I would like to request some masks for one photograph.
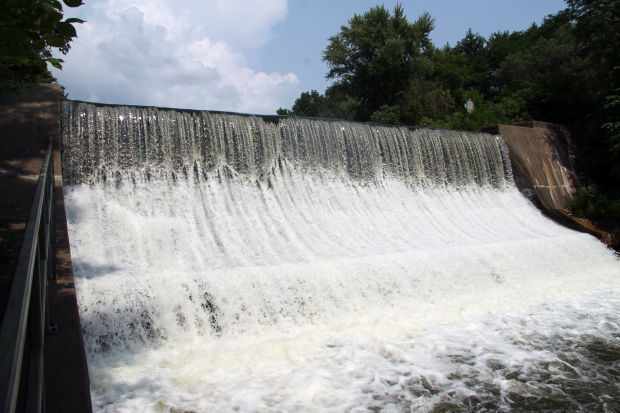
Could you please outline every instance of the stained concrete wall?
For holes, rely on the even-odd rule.
[[[571,135],[567,128],[560,125],[536,121],[531,121],[515,125],[495,125],[482,129],[486,132],[501,135],[508,147],[516,184],[523,194],[529,198],[550,217],[567,227],[594,235],[610,247],[620,252],[620,227],[571,216],[568,206],[578,184],[572,161],[570,150],[572,143]]]
[[[92,410],[91,404],[89,379],[77,304],[68,239],[61,178],[60,145],[60,107],[61,91],[59,85],[31,85],[22,94],[0,95],[0,238],[1,245],[0,268],[0,314],[4,315],[4,308],[14,274],[17,257],[32,204],[42,162],[50,140],[53,144],[54,151],[55,201],[54,210],[56,215],[55,232],[57,250],[56,259],[57,280],[48,281],[49,318],[51,323],[57,324],[58,334],[45,336],[45,356],[46,408],[47,412],[88,412]]]
[[[547,210],[568,211],[568,203],[576,189],[576,178],[569,150],[571,143],[571,134],[564,126],[542,122],[533,121],[515,125],[497,125],[483,129],[487,132],[501,135],[508,147],[516,183],[525,195],[535,200],[542,208]]]

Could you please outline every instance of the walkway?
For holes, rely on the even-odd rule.
[[[57,259],[58,281],[49,281],[49,293],[51,322],[58,325],[58,334],[45,336],[46,412],[90,412],[91,408],[88,373],[77,306],[68,240],[62,188],[59,145],[60,129],[60,87],[56,85],[34,85],[25,94],[9,95],[0,95],[0,284],[0,314],[3,314],[23,234],[32,203],[40,169],[49,140],[53,138],[54,148],[56,215]]]

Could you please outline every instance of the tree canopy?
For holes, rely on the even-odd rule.
[[[354,15],[347,26],[342,26],[340,32],[329,39],[329,43],[323,54],[323,59],[329,67],[328,78],[334,79],[344,92],[360,103],[355,117],[359,119],[367,119],[378,109],[384,105],[389,104],[407,87],[409,80],[419,67],[419,62],[431,45],[429,35],[434,27],[434,22],[429,14],[425,13],[412,23],[408,22],[401,5],[397,5],[392,14],[382,6],[376,7],[361,15]]]
[[[52,56],[52,50],[56,49],[65,55],[69,50],[71,40],[77,36],[74,24],[83,22],[80,18],[63,18],[63,4],[57,0],[1,0],[0,5],[0,90],[7,91],[14,90],[22,84],[36,82],[51,82],[53,78],[47,67],[48,63],[57,68],[62,68],[62,59]],[[67,7],[77,7],[82,4],[82,0],[62,0]]]

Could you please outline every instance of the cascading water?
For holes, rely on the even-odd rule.
[[[63,175],[72,254],[95,408],[100,411],[386,411],[507,410],[617,410],[620,343],[619,263],[616,257],[592,237],[562,228],[542,216],[514,187],[507,152],[501,138],[484,134],[377,126],[347,122],[287,118],[275,119],[216,113],[97,105],[70,101],[63,104]]]

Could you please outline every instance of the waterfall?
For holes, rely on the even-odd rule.
[[[424,409],[443,403],[450,408],[463,408],[473,393],[493,409],[509,407],[528,408],[496,395],[503,392],[522,394],[525,401],[543,397],[534,389],[516,389],[504,352],[534,369],[549,363],[549,356],[533,344],[537,324],[545,329],[540,343],[571,330],[590,334],[591,322],[608,323],[598,333],[608,340],[618,332],[618,260],[592,237],[565,229],[546,219],[514,187],[507,149],[500,137],[479,133],[373,125],[345,121],[266,117],[197,111],[102,105],[65,101],[62,110],[63,180],[79,306],[93,385],[93,398],[99,410],[207,411],[236,408],[243,411],[340,410],[417,406]],[[559,326],[557,321],[572,312],[580,314],[580,324]],[[523,355],[534,348],[540,353],[531,360]],[[561,408],[593,406],[583,402]],[[490,360],[499,363],[496,369],[484,364]],[[556,400],[553,388],[545,397]]]
[[[340,179],[378,183],[386,178],[402,180],[411,187],[439,187],[490,186],[501,188],[513,182],[506,148],[501,139],[487,134],[440,130],[399,128],[349,122],[289,118],[267,121],[259,117],[228,114],[127,107],[103,106],[77,102],[64,102],[64,180],[71,184],[111,179],[128,171],[146,176],[154,170],[176,175],[220,173],[224,170],[252,181],[268,182],[271,176],[287,162],[292,170],[323,175],[327,172]]]

